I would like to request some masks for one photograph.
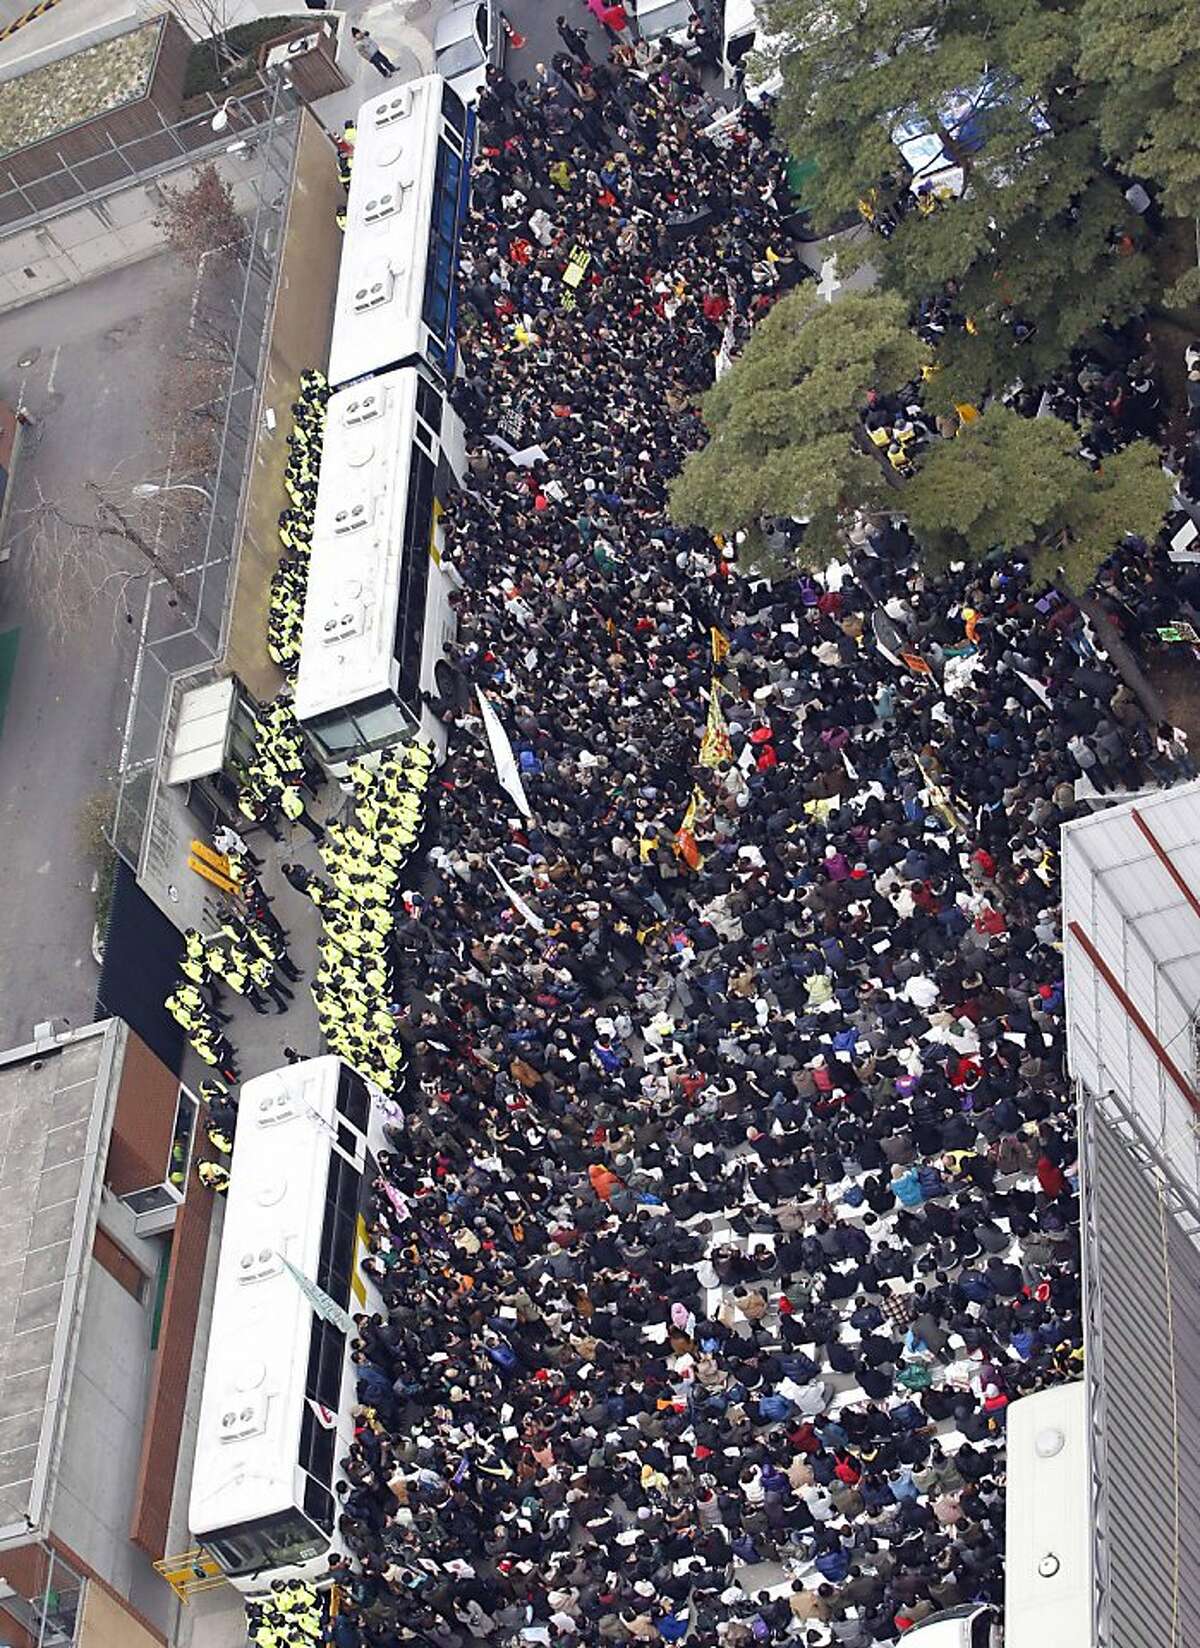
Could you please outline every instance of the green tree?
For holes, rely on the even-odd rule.
[[[985,387],[999,388],[1018,375],[1039,379],[1061,363],[1072,347],[1101,320],[1121,321],[1140,307],[1152,284],[1150,264],[1134,243],[1141,227],[1115,182],[1105,174],[1093,124],[1097,95],[1075,86],[1076,6],[1050,7],[1034,0],[822,0],[815,25],[810,0],[766,0],[767,26],[784,41],[779,57],[783,85],[776,129],[793,153],[817,162],[810,190],[818,220],[831,221],[876,190],[881,203],[902,188],[903,163],[891,135],[900,122],[923,122],[964,175],[964,196],[926,215],[910,210],[887,242],[874,236],[858,253],[880,269],[882,281],[914,304],[956,282],[955,309],[974,329],[951,331],[940,353],[942,371],[931,393],[936,404],[979,399]],[[971,127],[987,134],[983,145],[960,142],[965,92],[975,95]]]
[[[1083,0],[1079,22],[1081,46],[1078,64],[1081,79],[1099,90],[1098,123],[1104,151],[1122,164],[1153,180],[1159,187],[1166,210],[1184,217],[1200,212],[1200,47],[1196,15],[1183,6],[1162,0]]]
[[[910,525],[935,566],[952,559],[979,560],[993,550],[1032,550],[1036,573],[1083,592],[1101,564],[1127,533],[1152,538],[1162,524],[1172,489],[1153,444],[1140,440],[1106,461],[1096,473],[1077,457],[1078,432],[1055,418],[1025,419],[998,402],[954,439],[934,443],[916,475],[905,486],[902,503]]]
[[[753,332],[741,357],[703,398],[702,415],[710,435],[707,445],[690,457],[671,488],[671,511],[675,520],[721,532],[754,526],[763,516],[809,517],[807,541],[818,549],[835,545],[838,517],[848,509],[895,508],[894,480],[863,435],[860,415],[870,389],[890,392],[916,377],[930,353],[906,325],[906,304],[893,294],[847,294],[831,305],[800,289],[782,298]]]

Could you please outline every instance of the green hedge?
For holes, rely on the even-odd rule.
[[[238,56],[241,62],[218,69],[211,38],[197,41],[192,48],[186,70],[183,93],[185,99],[206,93],[223,94],[226,86],[246,77],[254,71],[254,58],[258,48],[263,42],[286,32],[301,22],[309,22],[309,15],[282,14],[257,19],[232,27],[225,36],[227,44]]]

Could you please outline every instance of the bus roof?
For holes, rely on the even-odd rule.
[[[423,381],[417,367],[406,367],[333,393],[328,403],[304,613],[301,654],[296,690],[296,716],[302,721],[390,688],[406,510],[418,387]]]
[[[399,85],[364,103],[359,110],[347,208],[345,240],[338,283],[328,373],[331,384],[341,385],[414,357],[420,352],[420,322],[425,282],[431,206],[444,83],[442,76],[430,75]]]
[[[1005,1614],[1005,1648],[1090,1648],[1093,1641],[1093,1583],[1086,1385],[1080,1381],[1054,1387],[1016,1400],[1007,1408]]]
[[[316,1276],[330,1149],[330,1124],[334,1116],[341,1060],[328,1056],[263,1075],[243,1084],[224,1218],[189,1506],[190,1531],[197,1536],[292,1507],[312,1319],[309,1301],[281,1263],[282,1254],[306,1277]]]

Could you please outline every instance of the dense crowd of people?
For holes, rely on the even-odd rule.
[[[284,694],[261,710],[255,748],[226,797],[240,825],[300,824],[313,841],[281,868],[323,919],[313,987],[323,1039],[379,1087],[388,1140],[367,1210],[374,1309],[357,1316],[355,1440],[342,1465],[333,1608],[282,1582],[250,1612],[250,1639],[263,1648],[323,1639],[341,1648],[527,1643],[592,1648],[691,1641],[726,1648],[886,1644],[945,1607],[1003,1604],[1007,1404],[1082,1371],[1074,1111],[1063,1068],[1057,829],[1091,794],[1192,773],[1182,733],[1149,721],[1074,602],[1012,559],[929,577],[903,524],[858,522],[825,572],[758,578],[734,545],[668,521],[667,483],[704,437],[697,396],[777,296],[803,277],[784,168],[762,108],[717,123],[697,72],[716,48],[697,35],[698,59],[624,40],[613,7],[588,3],[617,42],[603,61],[592,36],[558,18],[564,50],[519,85],[490,71],[460,270],[462,372],[451,393],[468,433],[469,479],[444,509],[445,559],[459,574],[458,636],[429,705],[448,730],[444,766],[418,741],[351,773],[345,817],[317,819],[307,807],[323,784]],[[212,937],[190,932],[171,1007],[206,1065],[236,1081],[223,990],[284,1011],[297,978],[250,845],[230,826],[213,842],[238,913]],[[1160,427],[1154,367],[1135,337],[1114,360],[1082,357],[1050,385],[1013,385],[1011,404],[1075,422],[1087,462]],[[328,384],[315,370],[300,383],[267,645],[285,671],[295,666]],[[1157,546],[1128,547],[1103,574],[1108,606],[1134,646],[1195,594]],[[863,406],[864,431],[896,470],[957,427],[927,415],[912,387]],[[214,1156],[231,1154],[237,1101],[213,1074],[202,1087]],[[955,316],[944,293],[913,319],[933,342]],[[513,768],[498,770],[485,705],[508,732]],[[230,1171],[211,1158],[197,1172],[218,1193]]]
[[[592,62],[575,50],[531,87],[491,77],[462,271],[464,373],[453,395],[468,428],[471,479],[445,510],[446,557],[460,573],[459,638],[432,709],[447,722],[450,752],[419,815],[432,848],[370,946],[405,1078],[386,1082],[389,1145],[371,1194],[368,1260],[381,1308],[357,1317],[355,1441],[342,1467],[337,1648],[480,1643],[882,1644],[946,1606],[1003,1601],[1005,1410],[1010,1401],[1081,1372],[1082,1336],[1073,1108],[1063,1072],[1056,839],[1078,793],[1185,771],[1186,750],[1162,737],[1111,669],[1077,606],[1014,561],[927,578],[903,526],[855,528],[842,563],[768,583],[738,566],[734,546],[668,523],[667,482],[703,435],[696,404],[720,352],[799,275],[780,157],[755,110],[719,149],[690,66]],[[520,782],[499,782],[474,691],[481,689],[507,729]],[[878,424],[890,445],[936,437],[897,405]]]

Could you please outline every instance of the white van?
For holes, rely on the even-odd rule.
[[[754,0],[725,0],[723,14],[722,70],[724,84],[728,88],[743,84],[746,98],[756,103],[765,95],[776,95],[782,86],[782,76],[777,66],[770,66],[763,72],[748,72],[747,57],[757,51],[768,50],[781,38],[769,35],[762,30]]]
[[[652,43],[665,37],[688,50],[691,56],[700,49],[691,42],[688,31],[692,17],[699,15],[691,0],[636,0],[636,16],[639,33],[647,41]]]
[[[900,1641],[904,1648],[997,1648],[1001,1638],[996,1610],[989,1604],[964,1604],[929,1617],[902,1634]]]

